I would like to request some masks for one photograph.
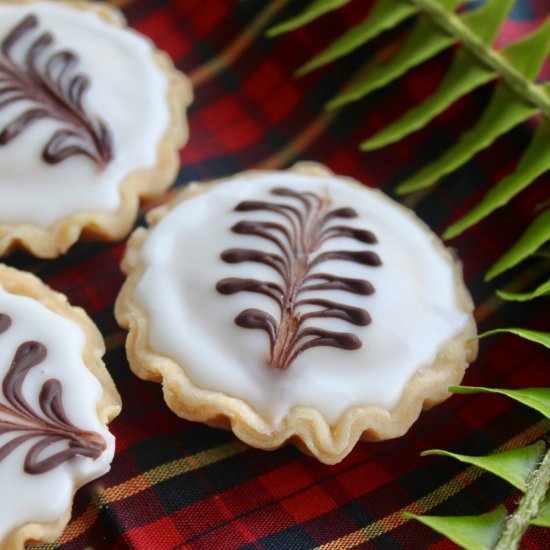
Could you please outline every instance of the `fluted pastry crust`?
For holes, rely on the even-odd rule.
[[[476,328],[472,313],[473,307],[472,300],[463,283],[460,263],[447,251],[439,239],[406,208],[396,205],[404,214],[423,226],[435,248],[452,267],[458,300],[467,320],[462,329],[438,349],[435,359],[430,364],[422,366],[409,380],[399,400],[390,410],[367,404],[351,407],[344,411],[335,422],[329,422],[317,408],[306,406],[295,406],[279,421],[274,423],[261,414],[245,399],[223,392],[204,388],[192,382],[187,366],[170,353],[161,351],[152,344],[150,314],[136,297],[136,290],[147,268],[142,257],[142,249],[150,234],[166,215],[180,204],[219,185],[231,185],[230,179],[217,182],[192,185],[182,191],[168,204],[158,207],[148,215],[149,229],[139,228],[131,236],[122,265],[123,270],[128,276],[116,303],[115,314],[120,325],[129,330],[126,347],[131,368],[140,378],[162,383],[165,399],[169,407],[178,415],[186,419],[208,423],[213,426],[232,429],[236,436],[252,446],[263,449],[275,449],[290,441],[328,465],[337,463],[351,451],[358,440],[379,441],[403,435],[418,417],[422,409],[427,409],[449,397],[448,386],[460,383],[466,368],[477,355]],[[333,176],[324,166],[311,163],[302,163],[291,170],[298,174]],[[258,172],[248,172],[243,175],[253,179]],[[360,186],[356,181],[345,179],[349,185]],[[210,345],[216,347],[216,337],[213,333]]]
[[[170,58],[163,52],[154,49],[151,54],[155,65],[167,80],[166,104],[169,112],[170,122],[156,148],[156,160],[154,165],[147,168],[133,170],[126,174],[118,184],[119,204],[115,210],[100,210],[80,211],[64,217],[45,227],[32,222],[8,222],[0,219],[0,254],[5,255],[16,249],[23,249],[38,257],[53,258],[63,253],[79,239],[98,240],[119,240],[130,232],[138,213],[140,199],[146,200],[158,197],[171,186],[177,175],[180,164],[179,151],[188,140],[188,129],[186,110],[192,100],[192,89],[187,77],[176,69]],[[83,1],[57,1],[57,5],[65,5],[73,9],[95,13],[110,26],[123,29],[127,26],[121,11],[110,5]],[[37,0],[3,0],[0,4],[29,5],[38,4]],[[46,209],[50,199],[46,192],[43,201]]]
[[[102,360],[105,350],[103,338],[95,325],[81,308],[71,306],[63,294],[53,291],[35,276],[0,264],[0,288],[12,295],[27,297],[41,304],[55,314],[79,326],[84,333],[85,341],[81,361],[100,384],[103,390],[102,396],[97,403],[96,412],[100,424],[106,429],[108,423],[119,414],[121,407],[120,397],[110,376]],[[60,535],[71,517],[71,505],[58,518],[50,522],[42,523],[31,520],[12,530],[0,543],[0,548],[7,550],[21,550],[25,544],[40,542],[54,542]],[[74,484],[70,501],[80,486],[89,481],[89,479]],[[3,487],[4,498],[9,498],[6,487]],[[0,522],[9,521],[9,518],[1,517]],[[80,389],[85,392],[85,386]]]

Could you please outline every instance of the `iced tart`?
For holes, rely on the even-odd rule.
[[[120,398],[101,359],[104,351],[103,339],[95,326],[81,309],[70,306],[65,296],[53,291],[34,276],[0,264],[0,484],[2,491],[0,502],[0,548],[8,550],[22,549],[26,543],[55,541],[70,518],[73,495],[82,485],[103,475],[109,470],[114,451],[114,438],[107,429],[107,424],[120,410]]]
[[[167,404],[181,417],[232,429],[239,438],[257,448],[273,449],[291,440],[324,462],[333,464],[347,455],[359,439],[380,440],[403,435],[422,411],[449,397],[448,386],[459,383],[477,352],[471,299],[464,285],[458,261],[413,213],[381,193],[348,178],[336,176],[318,164],[302,164],[289,171],[250,171],[217,182],[190,184],[169,203],[149,213],[149,229],[139,228],[132,234],[122,266],[128,277],[115,306],[119,324],[129,329],[127,352],[132,370],[142,378],[162,382]]]
[[[173,183],[179,166],[179,150],[187,138],[185,111],[192,97],[187,79],[175,69],[167,55],[155,49],[151,41],[127,27],[121,12],[108,4],[76,1],[18,1],[0,0],[0,185],[0,255],[22,247],[39,257],[54,257],[64,252],[82,236],[112,240],[122,238],[130,231],[136,217],[140,198],[157,196]]]

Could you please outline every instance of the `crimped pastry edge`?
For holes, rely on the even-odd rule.
[[[64,253],[79,239],[115,241],[123,238],[131,231],[138,214],[140,199],[151,199],[159,196],[175,182],[180,164],[179,151],[188,140],[189,132],[186,110],[194,97],[189,79],[182,73],[177,70],[168,55],[156,49],[152,55],[155,62],[168,79],[167,99],[171,122],[157,147],[157,161],[155,166],[146,169],[134,170],[119,185],[120,204],[116,211],[100,211],[80,212],[64,218],[45,228],[26,223],[14,224],[0,223],[0,255],[5,256],[18,249],[24,250],[39,258],[54,258]],[[95,3],[84,0],[57,0],[55,4],[63,4],[76,9],[94,12],[107,23],[122,28],[126,27],[126,21],[122,13],[115,7],[106,3]],[[50,0],[0,0],[4,4],[34,4]]]
[[[102,359],[105,352],[105,346],[102,335],[83,309],[71,305],[65,295],[53,290],[33,274],[25,272],[0,264],[0,287],[11,294],[29,297],[36,300],[53,312],[79,325],[84,332],[86,341],[82,358],[85,365],[100,383],[103,389],[103,395],[97,405],[97,415],[104,427],[121,412],[121,400],[113,381],[106,368]],[[60,517],[52,522],[44,523],[29,522],[11,531],[8,535],[0,544],[1,550],[19,550],[29,543],[46,543],[55,541],[61,534],[71,517],[72,502],[77,491],[86,482],[74,487],[70,505],[65,513]]]
[[[185,366],[152,349],[149,340],[149,321],[146,311],[133,297],[135,288],[145,270],[140,260],[140,251],[149,230],[139,227],[130,238],[121,266],[127,277],[115,304],[115,315],[120,326],[129,330],[125,347],[132,371],[142,379],[161,383],[166,403],[178,416],[190,420],[204,422],[213,426],[231,429],[239,439],[254,447],[267,450],[275,449],[290,441],[325,464],[334,464],[341,461],[353,448],[359,440],[378,441],[402,436],[417,419],[421,411],[441,402],[449,397],[448,387],[460,383],[467,367],[477,356],[476,327],[472,312],[473,304],[463,282],[461,265],[427,226],[410,209],[391,201],[428,230],[434,244],[453,266],[461,304],[470,317],[465,329],[443,346],[432,364],[422,367],[412,376],[396,406],[390,411],[374,406],[356,406],[345,411],[334,425],[329,425],[319,411],[311,407],[294,407],[279,425],[273,426],[243,400],[220,392],[201,388],[193,384],[185,373]],[[230,181],[232,177],[205,183],[192,184],[176,194],[170,202],[154,209],[147,216],[149,227],[153,228],[167,212],[180,203],[220,183]],[[289,170],[312,175],[335,176],[329,169],[317,163],[301,162]],[[263,171],[251,170],[233,177],[251,177]],[[354,179],[336,176],[354,185],[362,185]],[[392,200],[379,191],[370,189],[387,200]]]

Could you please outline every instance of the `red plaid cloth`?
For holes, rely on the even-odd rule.
[[[159,385],[141,381],[129,371],[124,350],[124,334],[113,319],[113,304],[124,278],[118,268],[125,243],[76,245],[65,257],[49,262],[22,256],[8,258],[8,264],[33,271],[88,312],[105,335],[108,351],[105,360],[123,398],[123,413],[110,425],[117,438],[117,451],[110,474],[80,490],[75,500],[72,520],[59,542],[46,548],[81,549],[245,549],[447,549],[455,546],[419,523],[402,519],[403,511],[436,515],[476,514],[488,511],[502,503],[513,509],[519,493],[502,480],[447,458],[418,456],[424,449],[439,448],[475,455],[530,443],[544,436],[549,426],[538,414],[503,397],[483,395],[456,396],[423,415],[403,438],[375,444],[361,443],[339,466],[326,466],[288,446],[274,452],[257,451],[237,441],[232,433],[178,419],[165,405]],[[301,159],[322,161],[338,174],[349,175],[391,193],[400,180],[447,147],[478,118],[491,92],[490,84],[458,102],[425,129],[395,145],[367,155],[358,151],[358,143],[432,91],[447,67],[452,52],[447,52],[355,105],[328,113],[323,106],[374,52],[382,52],[399,30],[388,33],[353,55],[297,81],[290,76],[297,67],[370,8],[371,3],[360,0],[304,29],[278,39],[265,38],[266,27],[295,13],[307,3],[285,0],[127,0],[118,2],[133,27],[152,38],[193,80],[196,98],[190,112],[191,140],[182,153],[182,169],[177,183],[224,176],[253,167],[284,168]],[[495,287],[533,287],[544,275],[540,261],[498,278],[496,285],[483,283],[483,274],[495,259],[514,242],[533,216],[533,206],[548,196],[549,175],[543,177],[508,205],[452,243],[463,260],[466,279],[474,297],[480,330],[516,325],[549,331],[548,303],[504,304],[494,296]],[[431,191],[404,199],[439,233],[476,202],[490,186],[513,169],[532,132],[527,124],[513,130]],[[548,358],[537,345],[504,334],[482,341],[480,357],[467,373],[466,384],[516,388],[549,385]],[[519,1],[499,40],[501,45],[535,28],[550,11],[548,0]],[[548,532],[532,526],[522,543],[524,549],[541,550],[550,548]]]

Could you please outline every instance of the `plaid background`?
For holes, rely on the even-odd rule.
[[[455,546],[421,524],[401,518],[403,510],[440,515],[482,513],[502,502],[512,509],[519,493],[496,477],[443,457],[418,457],[422,450],[438,448],[475,455],[530,443],[546,435],[549,425],[537,414],[500,396],[457,396],[423,415],[404,438],[375,444],[361,443],[339,466],[324,466],[289,446],[274,452],[256,451],[237,441],[231,433],[180,420],[165,406],[159,385],[143,382],[130,373],[123,348],[125,335],[114,322],[113,303],[123,281],[118,265],[124,250],[124,242],[112,244],[77,244],[64,258],[45,262],[21,255],[8,258],[7,264],[33,271],[88,312],[105,335],[108,351],[105,360],[123,398],[123,412],[111,425],[117,439],[117,451],[111,473],[77,493],[72,520],[59,542],[43,548],[82,549],[256,548],[287,549],[447,549]],[[178,182],[224,176],[251,167],[284,168],[301,159],[322,161],[335,171],[392,192],[396,184],[427,159],[433,158],[476,120],[490,97],[490,84],[457,103],[426,128],[398,144],[367,155],[358,152],[358,143],[430,92],[443,75],[451,54],[445,53],[350,108],[326,112],[322,105],[346,84],[352,73],[376,53],[382,56],[398,30],[386,34],[348,58],[297,81],[290,76],[297,67],[369,8],[371,1],[355,0],[344,10],[283,38],[266,39],[264,28],[294,13],[307,2],[284,0],[118,0],[131,25],[153,39],[193,80],[196,98],[190,112],[191,140],[182,153],[182,168]],[[516,325],[548,331],[548,302],[504,305],[494,294],[495,288],[533,288],[549,268],[539,261],[499,278],[495,286],[483,283],[483,273],[525,228],[536,204],[549,195],[550,176],[545,176],[506,207],[452,243],[463,260],[466,278],[475,299],[480,330]],[[532,132],[527,124],[511,132],[431,191],[404,199],[438,233],[480,198],[489,186],[513,169]],[[465,384],[512,388],[549,385],[548,360],[541,348],[512,336],[496,336],[481,342],[481,356],[468,372]],[[535,28],[550,11],[548,0],[520,0],[498,41],[504,44]],[[548,532],[532,527],[523,541],[523,549],[539,550],[550,547]],[[548,63],[541,76],[550,76]]]

